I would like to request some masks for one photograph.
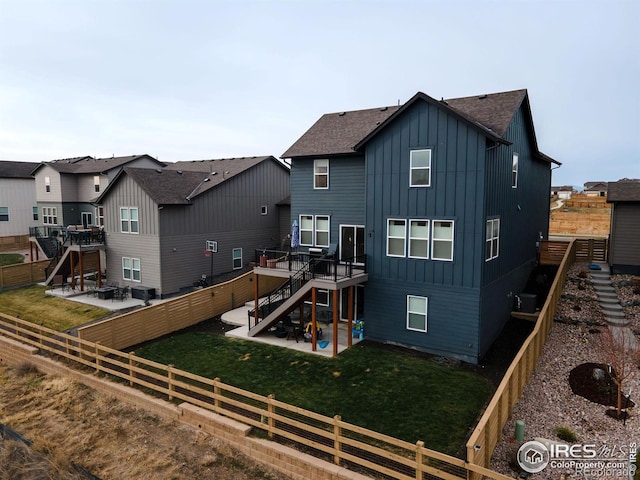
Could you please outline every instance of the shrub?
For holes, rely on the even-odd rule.
[[[576,442],[577,438],[576,434],[567,426],[556,426],[554,431],[558,438],[567,442],[571,443]]]

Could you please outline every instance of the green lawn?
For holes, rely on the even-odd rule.
[[[277,399],[328,416],[341,415],[344,420],[412,443],[422,439],[428,448],[460,456],[467,435],[491,393],[491,387],[485,379],[467,371],[439,365],[422,357],[407,355],[367,342],[357,345],[333,359],[293,351],[288,349],[224,337],[218,334],[202,332],[187,332],[156,341],[136,350],[136,355],[210,378],[220,377],[223,382],[263,395],[275,394]]]
[[[10,253],[0,253],[0,267],[5,266],[24,263],[24,257],[22,254]]]
[[[46,294],[46,287],[37,285],[3,291],[0,295],[0,312],[14,316],[18,316],[22,319],[59,331],[63,331],[102,317],[110,313],[108,310],[52,296]]]

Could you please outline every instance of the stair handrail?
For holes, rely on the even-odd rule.
[[[306,262],[299,270],[289,277],[289,280],[273,291],[261,302],[251,310],[248,311],[248,328],[251,329],[257,325],[280,304],[288,299],[298,291],[306,282],[309,278],[310,266],[310,262]],[[259,312],[267,311],[267,314],[261,317]],[[255,324],[251,325],[252,316]]]

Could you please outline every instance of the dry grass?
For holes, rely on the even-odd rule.
[[[284,480],[285,476],[268,470],[210,436],[186,426],[168,422],[65,378],[42,375],[26,364],[14,369],[0,368],[0,421],[33,442],[31,448],[17,441],[0,439],[0,480],[19,479],[66,479],[87,478],[78,474],[78,468],[104,479],[199,479],[238,480],[261,479]]]
[[[46,287],[37,285],[5,291],[0,294],[0,311],[7,314],[59,331],[63,331],[102,317],[110,313],[108,310],[51,296],[46,294]]]

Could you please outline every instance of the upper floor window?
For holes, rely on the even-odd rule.
[[[453,261],[454,221],[433,220],[432,253],[432,259],[437,260]]]
[[[124,233],[130,233],[135,234],[139,233],[138,208],[136,207],[121,207],[120,210],[121,232]]]
[[[326,215],[300,215],[299,225],[300,241],[300,245],[306,246],[329,247],[330,241],[330,216]]]
[[[268,214],[268,206],[266,205],[262,205],[261,208],[261,215],[263,215],[263,216]]]
[[[409,225],[409,257],[414,258],[421,258],[428,259],[429,230],[429,220],[410,220]]]
[[[426,187],[430,186],[431,176],[431,166],[432,150],[429,149],[410,150],[410,187]]]
[[[0,207],[0,221],[9,221],[9,207]]]
[[[241,269],[243,264],[242,257],[242,248],[234,248],[232,252],[233,262],[233,269],[235,270],[237,269]]]
[[[427,321],[428,299],[427,297],[408,295],[407,298],[407,329],[423,332],[427,332]]]
[[[314,161],[314,189],[328,189],[329,171],[329,159],[318,159]]]
[[[58,225],[57,218],[57,207],[42,207],[43,225]]]
[[[95,226],[100,226],[98,227],[104,226],[104,207],[102,206],[97,206],[95,210]]]
[[[405,257],[406,235],[406,220],[402,219],[388,219],[387,232],[387,255],[392,256]]]
[[[45,192],[51,192],[50,176],[45,176]]]
[[[512,188],[517,188],[518,180],[518,158],[519,158],[517,153],[513,153],[512,164]]]
[[[38,220],[39,216],[38,212],[38,208],[37,206],[33,206],[32,208],[33,220],[36,221]]]
[[[300,218],[299,228],[300,232],[300,245],[309,246],[313,246],[313,215],[301,215]]]
[[[100,177],[101,176],[97,175],[93,177],[94,184],[94,188],[95,192],[100,192]]]
[[[500,223],[500,219],[491,219],[486,221],[486,237],[485,260],[488,261],[498,257],[499,253],[499,243]]]
[[[329,245],[330,230],[329,225],[329,216],[321,216],[319,215],[315,217],[315,245],[318,247],[328,247]]]

